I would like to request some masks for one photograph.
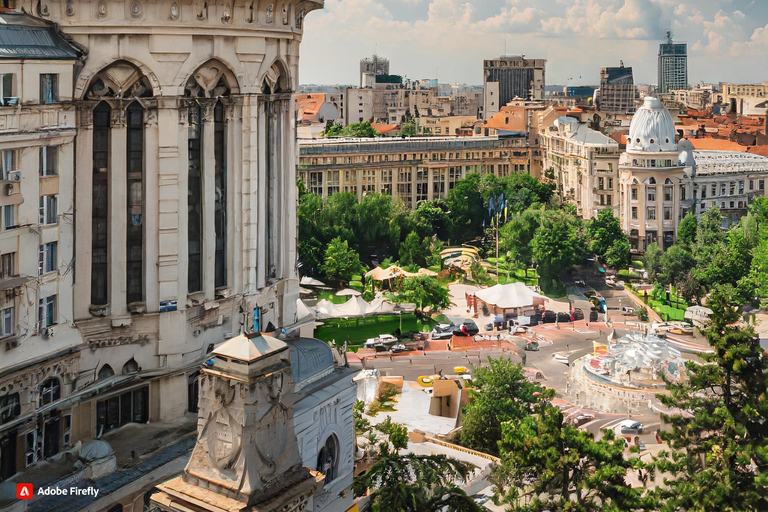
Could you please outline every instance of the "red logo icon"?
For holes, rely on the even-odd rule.
[[[34,493],[33,488],[33,484],[29,483],[17,483],[16,493],[17,499],[32,499]]]

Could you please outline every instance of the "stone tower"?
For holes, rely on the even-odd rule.
[[[200,507],[211,510],[287,511],[302,510],[308,505],[321,477],[302,465],[295,433],[292,404],[294,392],[291,376],[291,355],[287,344],[275,338],[256,334],[237,336],[217,348],[201,372],[197,443],[182,476],[159,485],[151,501],[162,510],[177,511]]]

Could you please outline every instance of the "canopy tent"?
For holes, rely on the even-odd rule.
[[[337,292],[335,295],[340,296],[360,296],[361,292],[351,289],[347,288]]]
[[[480,290],[475,294],[478,298],[487,304],[502,310],[517,308],[522,308],[543,305],[545,301],[550,300],[545,296],[537,293],[521,282],[517,282],[506,284],[498,284],[492,287]]]
[[[326,285],[322,282],[316,279],[312,278],[308,276],[303,276],[300,281],[300,285],[305,286],[324,286]]]
[[[359,296],[353,296],[346,302],[340,305],[336,305],[336,311],[340,317],[358,317],[365,316],[368,311],[370,304]]]
[[[378,266],[365,274],[365,276],[369,277],[376,281],[383,281],[392,279],[398,277],[414,277],[420,274],[415,273],[410,273],[396,266],[392,266],[385,269]]]
[[[709,321],[709,317],[713,312],[711,309],[696,305],[687,308],[684,314],[684,319],[691,320],[695,325],[700,326]]]

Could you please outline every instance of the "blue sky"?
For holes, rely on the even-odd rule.
[[[634,69],[636,83],[655,83],[658,45],[670,25],[676,40],[689,44],[689,79],[690,83],[723,81],[740,82],[768,81],[768,0],[335,0],[325,0],[325,9],[307,15],[301,52],[300,83],[358,83],[358,60],[375,52],[391,59],[391,72],[415,78],[439,78],[441,82],[482,84],[482,60],[505,54],[515,54],[524,54],[531,58],[547,58],[547,84],[597,84],[600,66],[618,65],[620,60]]]

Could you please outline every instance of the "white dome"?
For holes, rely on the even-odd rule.
[[[657,98],[645,97],[642,107],[637,110],[631,121],[629,135],[627,141],[627,150],[634,151],[677,151],[675,140],[676,133],[673,120],[669,112]]]

